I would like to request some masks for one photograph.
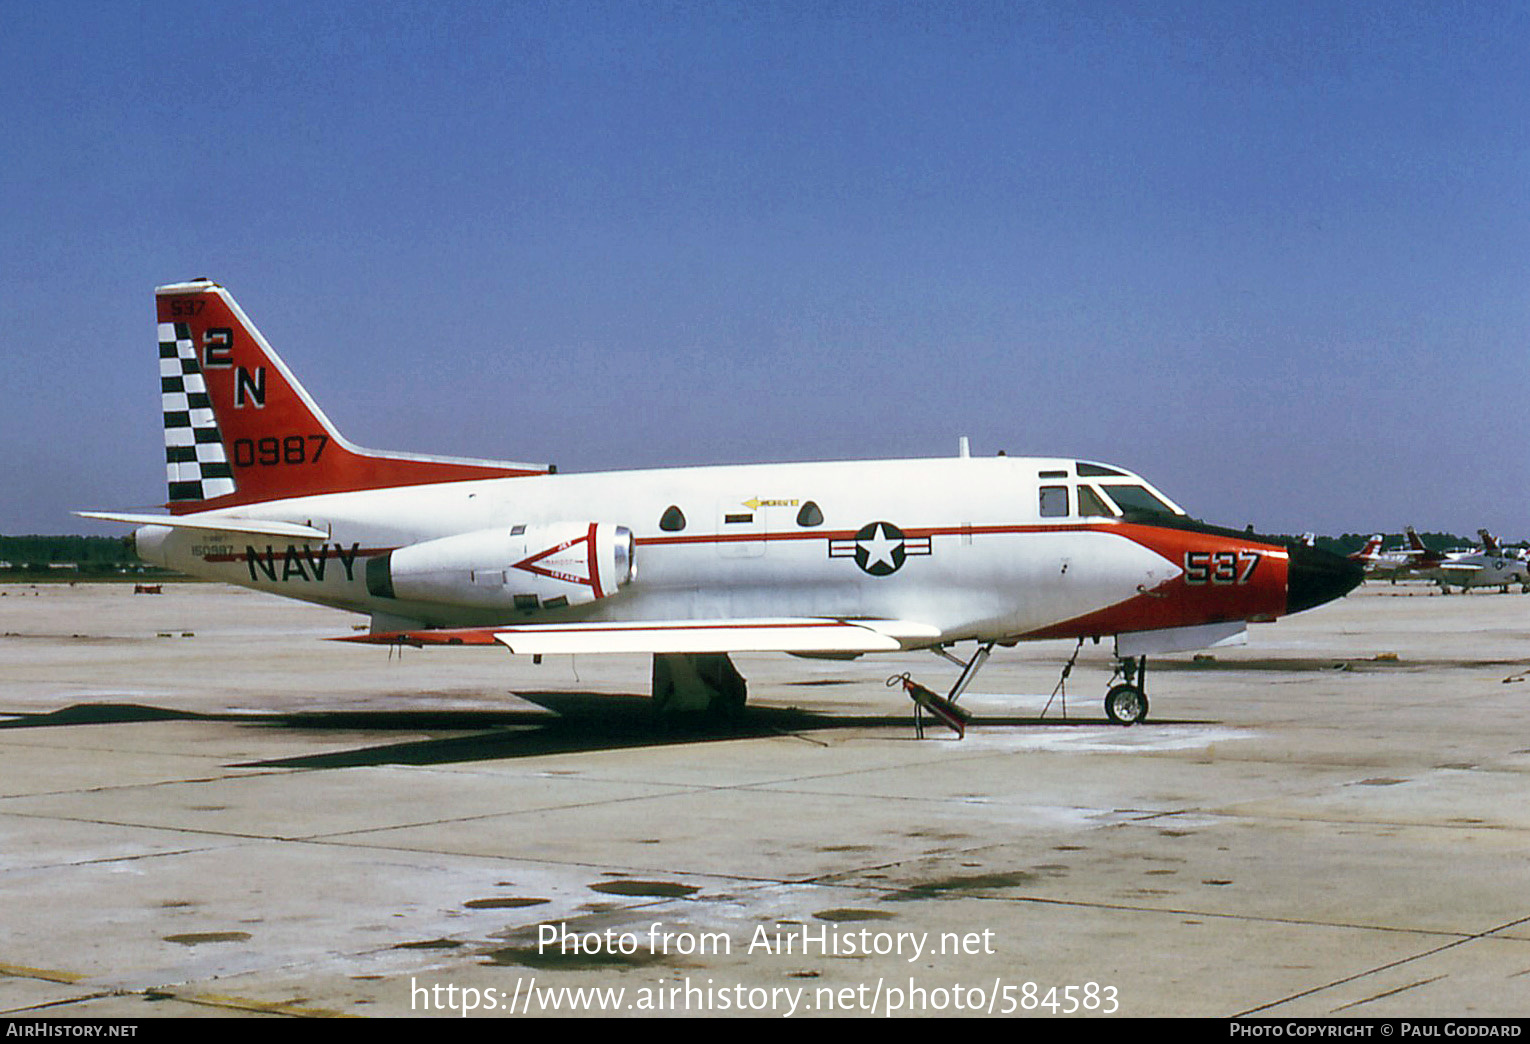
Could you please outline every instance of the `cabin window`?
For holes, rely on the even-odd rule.
[[[1081,484],[1078,488],[1078,502],[1079,514],[1086,517],[1095,516],[1113,517],[1115,512],[1108,507],[1098,493],[1089,485]]]
[[[1066,517],[1069,513],[1069,507],[1068,486],[1041,486],[1039,496],[1039,508],[1040,516],[1044,518],[1057,517]]]
[[[683,530],[686,525],[686,519],[681,510],[676,505],[672,505],[665,510],[661,518],[659,524],[660,529],[669,532],[677,532]]]
[[[1136,485],[1110,485],[1102,487],[1123,513],[1136,512],[1169,515],[1176,514],[1171,508],[1144,487]]]
[[[824,517],[820,508],[815,502],[811,500],[802,505],[796,519],[798,525],[804,527],[814,527],[820,525],[824,522]]]

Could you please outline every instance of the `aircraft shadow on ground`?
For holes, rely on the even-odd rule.
[[[632,748],[659,747],[778,736],[798,736],[812,743],[812,733],[888,728],[913,741],[915,734],[912,712],[881,714],[829,714],[795,708],[750,706],[733,719],[666,720],[654,716],[649,696],[582,692],[520,692],[515,695],[545,709],[465,710],[334,711],[201,713],[137,704],[81,703],[42,713],[14,713],[0,721],[0,729],[175,721],[230,722],[258,727],[323,732],[472,731],[468,734],[377,745],[283,758],[238,763],[229,767],[325,769],[389,765],[437,765]],[[1059,728],[1096,727],[1106,724],[1103,718],[977,715],[968,730],[1018,726]],[[927,719],[925,734],[931,742],[955,742],[954,735]],[[1189,724],[1193,722],[1157,720],[1153,724]]]

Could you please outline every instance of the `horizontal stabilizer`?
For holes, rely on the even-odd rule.
[[[766,618],[702,622],[692,621],[659,621],[608,623],[572,623],[408,631],[349,636],[339,640],[384,644],[438,645],[483,645],[497,642],[517,654],[791,652],[827,652],[854,653],[892,651],[929,644],[940,636],[937,627],[906,621],[882,620],[842,620],[807,618]]]
[[[235,517],[183,516],[77,511],[76,516],[123,523],[137,526],[158,525],[174,528],[268,536],[304,540],[328,540],[330,535],[327,531],[296,523]]]

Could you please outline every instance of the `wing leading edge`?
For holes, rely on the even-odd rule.
[[[941,636],[938,627],[902,620],[852,620],[809,618],[762,618],[713,621],[686,621],[596,622],[396,631],[347,636],[336,640],[378,644],[439,645],[501,645],[519,655],[621,653],[835,652],[840,653],[891,652],[930,644]]]

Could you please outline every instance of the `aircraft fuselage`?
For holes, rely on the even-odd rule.
[[[480,480],[301,497],[258,504],[258,518],[308,525],[329,534],[321,541],[150,526],[138,531],[139,554],[170,569],[364,613],[401,625],[448,627],[568,620],[726,619],[769,616],[910,619],[937,627],[941,641],[1103,635],[1231,620],[1271,619],[1287,610],[1287,549],[1272,544],[1186,525],[1183,516],[1162,517],[1171,527],[1082,512],[1087,494],[1122,486],[1151,488],[1119,468],[1108,481],[1078,475],[1074,460],[996,457],[706,467]],[[507,608],[380,595],[368,583],[367,562],[396,550],[461,534],[586,524],[625,526],[633,537],[633,578],[613,592],[580,604]],[[534,579],[515,569],[514,554],[472,563],[447,563],[463,590]]]

